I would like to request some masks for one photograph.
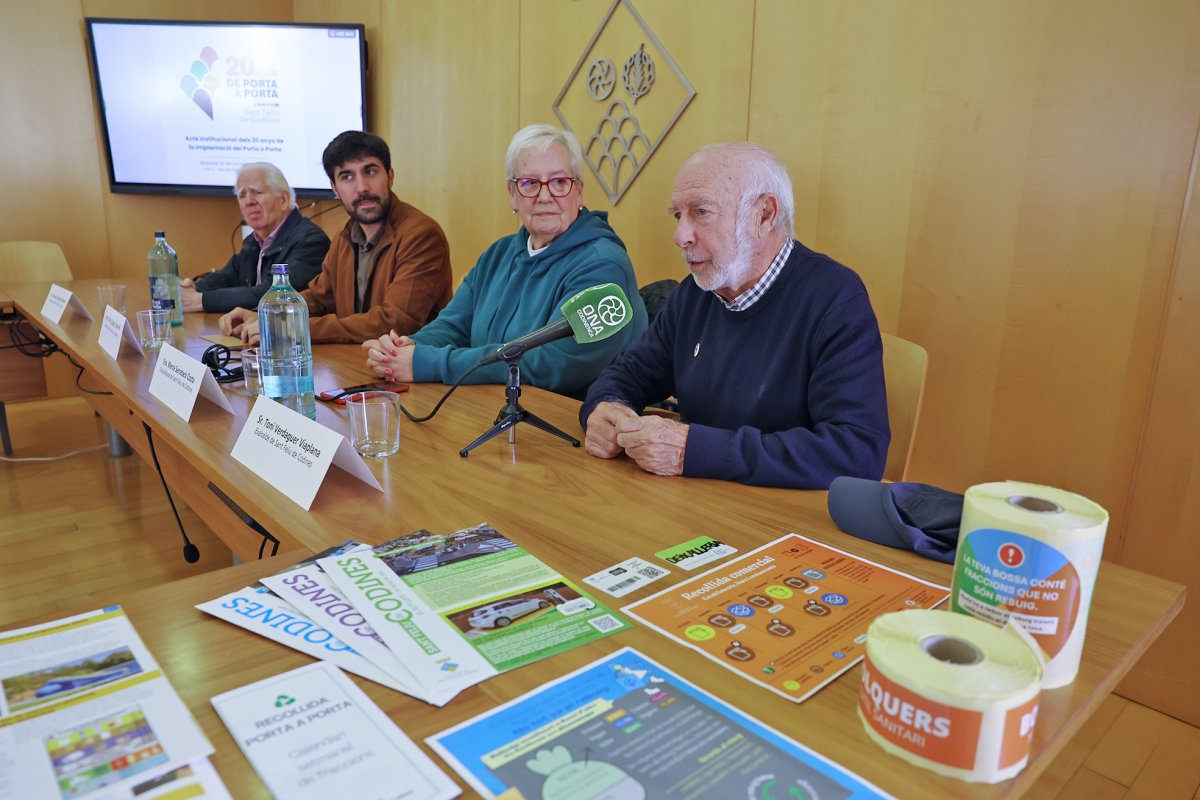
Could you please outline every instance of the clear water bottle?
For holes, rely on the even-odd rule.
[[[154,244],[148,254],[149,278],[152,308],[171,310],[171,325],[176,326],[182,325],[183,319],[182,301],[177,257],[176,252],[166,241],[164,231],[156,231]]]
[[[272,265],[272,286],[262,297],[258,306],[260,371],[263,394],[311,419],[316,419],[316,410],[313,379],[313,366],[307,303],[290,284],[288,264]]]

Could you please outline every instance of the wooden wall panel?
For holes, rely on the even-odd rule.
[[[393,155],[396,194],[437,219],[448,235],[456,280],[471,268],[484,249],[501,236],[517,230],[508,205],[503,166],[506,146],[517,129],[518,51],[518,6],[514,3],[431,3],[415,0],[383,3],[381,19],[382,43],[375,53],[375,71],[386,79],[377,94],[376,130],[388,139]]]
[[[879,3],[866,15],[853,4],[796,3],[767,0],[757,4],[748,138],[769,147],[786,163],[794,182],[797,238],[855,268],[868,284],[882,329],[896,331],[913,180],[926,55],[935,35],[929,14],[916,14],[909,4]]]
[[[1138,313],[1143,301],[1161,309],[1170,253],[1152,246],[1160,208],[1175,222],[1185,189],[1200,96],[1195,48],[1200,8],[1193,3],[1162,3],[1153,20],[1145,19],[1143,10],[1124,5],[1054,6],[1043,30],[1052,46],[1045,51],[1031,117],[1020,211],[1013,238],[1015,245],[985,465],[991,475],[1016,475],[1074,490],[1101,501],[1115,516],[1114,534],[1124,530],[1126,493],[1132,474],[1135,439],[1144,412],[1145,382],[1124,383],[1130,362],[1150,363],[1155,353],[1134,327],[1141,322],[1157,332],[1160,322]],[[1191,108],[1178,104],[1181,88]],[[1123,57],[1109,57],[1119,43]]]
[[[1160,352],[1151,381],[1152,395],[1131,490],[1127,532],[1118,558],[1125,565],[1186,583],[1194,594],[1178,618],[1119,688],[1123,695],[1200,725],[1200,697],[1196,664],[1200,662],[1200,609],[1194,596],[1200,585],[1196,578],[1200,557],[1200,408],[1200,184],[1197,173],[1200,166],[1200,142],[1198,138],[1191,173],[1192,183],[1172,272]]]
[[[42,240],[59,242],[77,278],[100,277],[109,273],[103,197],[107,185],[102,161],[97,160],[98,148],[82,18],[77,3],[6,3],[0,18],[0,137],[0,172],[5,190],[0,197],[0,240]]]

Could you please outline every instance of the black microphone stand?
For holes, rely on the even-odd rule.
[[[533,426],[570,442],[573,447],[580,447],[580,441],[523,408],[519,401],[521,391],[519,363],[524,350],[509,357],[502,357],[508,367],[508,373],[505,392],[506,404],[498,414],[492,427],[459,452],[460,456],[466,458],[471,450],[495,437],[502,432],[514,429],[518,423],[525,422]]]

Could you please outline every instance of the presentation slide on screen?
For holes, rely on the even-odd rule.
[[[284,28],[268,26],[199,26],[104,23],[93,27],[94,46],[116,182],[232,187],[237,169],[246,162],[268,161],[279,166],[295,189],[329,189],[329,183],[320,163],[321,151],[338,132],[363,128],[359,31],[342,28]]]

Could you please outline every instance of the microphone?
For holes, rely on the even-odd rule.
[[[563,318],[502,345],[495,351],[482,357],[477,366],[482,366],[502,361],[510,361],[521,357],[526,351],[572,335],[577,343],[582,344],[603,340],[615,334],[630,322],[632,315],[632,310],[622,289],[616,284],[606,283],[583,290],[566,300],[560,308]]]

